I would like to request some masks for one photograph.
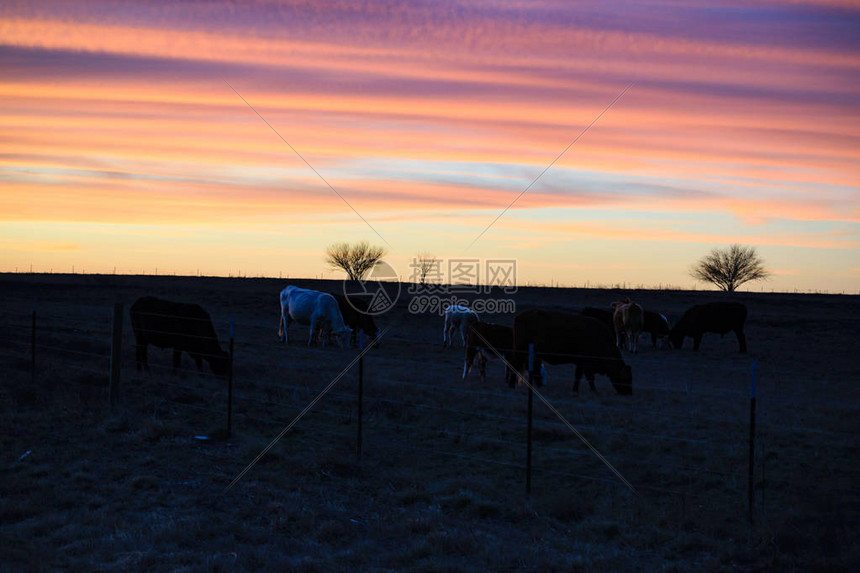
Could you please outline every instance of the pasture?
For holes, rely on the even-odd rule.
[[[255,571],[259,570],[564,571],[855,571],[860,563],[860,467],[857,444],[860,407],[860,296],[740,293],[733,297],[746,305],[748,354],[740,354],[735,336],[706,334],[697,353],[688,338],[682,350],[654,349],[644,335],[637,355],[623,353],[634,374],[633,396],[618,396],[605,376],[596,376],[597,393],[584,384],[572,394],[573,366],[548,366],[549,380],[539,391],[635,489],[634,493],[536,397],[534,407],[532,494],[525,495],[526,388],[507,388],[499,360],[490,360],[484,384],[475,371],[462,382],[463,348],[442,348],[442,316],[410,314],[405,290],[395,308],[375,320],[386,331],[381,348],[369,350],[364,359],[363,453],[356,459],[357,369],[354,365],[253,467],[241,473],[357,355],[356,349],[305,347],[307,327],[293,324],[289,346],[278,343],[278,294],[287,280],[135,276],[0,275],[3,332],[0,336],[0,468],[0,569],[7,571]],[[227,382],[197,369],[185,354],[179,375],[171,375],[171,351],[149,348],[150,373],[136,371],[128,307],[143,295],[201,304],[210,314],[225,351],[232,317],[235,323],[233,435],[225,440]],[[578,311],[585,306],[606,307],[623,295],[676,321],[688,306],[726,298],[712,292],[529,288],[512,295],[518,307]],[[124,304],[120,403],[112,409],[108,398],[113,303]],[[752,525],[746,508],[752,361],[757,364],[755,502]],[[339,293],[338,281],[292,280],[297,286]],[[37,311],[35,384],[30,373],[31,312]],[[482,320],[512,325],[511,315],[482,315]]]

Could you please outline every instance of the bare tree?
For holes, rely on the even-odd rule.
[[[326,262],[334,269],[341,269],[346,272],[350,280],[360,280],[374,267],[380,263],[382,258],[386,253],[384,248],[370,245],[366,240],[353,244],[342,242],[331,245],[326,249]]]
[[[427,275],[438,269],[441,261],[433,255],[426,253],[419,253],[414,260],[415,271],[421,285],[426,284]]]
[[[747,282],[756,280],[767,279],[771,273],[765,269],[764,262],[759,256],[754,247],[745,247],[738,244],[734,244],[725,249],[716,248],[694,265],[690,272],[691,276],[696,279],[712,283],[725,292],[732,293],[741,285]]]

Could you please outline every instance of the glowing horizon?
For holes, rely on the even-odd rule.
[[[739,243],[755,246],[774,275],[770,281],[750,284],[749,290],[860,292],[860,67],[859,8],[848,1],[766,2],[752,8],[735,1],[705,8],[692,1],[616,2],[573,8],[562,2],[426,3],[270,2],[247,7],[240,3],[126,3],[110,0],[79,6],[61,2],[8,3],[0,14],[0,206],[0,273],[18,270],[97,272],[230,275],[340,278],[322,262],[325,246],[340,241],[384,242],[227,86],[227,80],[391,246],[388,260],[408,278],[408,261],[421,251],[445,258],[516,258],[521,283],[664,285],[702,289],[688,274],[690,264],[717,246]],[[634,86],[474,244],[469,245],[627,85]]]

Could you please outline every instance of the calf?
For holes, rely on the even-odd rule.
[[[197,304],[179,303],[151,297],[141,297],[131,306],[129,314],[136,341],[135,354],[137,369],[144,368],[148,370],[148,345],[173,349],[173,373],[180,367],[182,351],[187,352],[194,360],[198,369],[202,372],[202,360],[207,361],[213,373],[220,376],[229,373],[229,354],[221,349],[209,314]]]
[[[371,340],[376,339],[379,335],[379,331],[375,324],[373,317],[369,312],[369,305],[366,300],[358,296],[347,296],[333,293],[332,295],[337,302],[344,321],[347,326],[352,329],[350,344],[355,345],[359,330],[363,331],[366,336]],[[376,345],[377,347],[381,344],[377,341]]]
[[[680,349],[683,345],[685,337],[693,338],[695,351],[699,349],[702,337],[705,332],[711,332],[723,335],[728,332],[733,331],[736,335],[741,353],[745,353],[747,349],[745,334],[743,330],[747,314],[747,306],[737,302],[713,302],[700,305],[696,305],[686,310],[682,317],[670,332],[669,337],[670,341],[675,348]]]
[[[465,381],[473,366],[476,357],[477,357],[481,382],[485,381],[487,358],[496,356],[494,349],[510,363],[513,355],[513,327],[491,323],[477,322],[470,326],[466,339],[465,361],[463,370],[462,379]],[[509,381],[510,374],[506,364],[506,381]]]
[[[643,319],[643,331],[650,334],[652,342],[652,346],[656,348],[658,341],[668,336],[670,331],[670,326],[667,318],[662,314],[647,310],[645,309]]]
[[[465,347],[466,341],[466,334],[470,325],[474,324],[480,321],[477,313],[467,307],[459,305],[450,305],[445,310],[445,318],[443,336],[443,346],[453,346],[453,332],[459,328],[462,343]]]

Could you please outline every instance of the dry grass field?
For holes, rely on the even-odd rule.
[[[489,364],[487,381],[461,379],[463,350],[442,348],[442,319],[437,315],[408,313],[408,294],[376,322],[387,331],[380,348],[369,350],[364,359],[363,454],[356,458],[358,366],[354,366],[252,467],[241,473],[357,355],[356,349],[305,347],[307,328],[294,324],[289,345],[278,344],[278,294],[288,281],[267,279],[60,275],[0,275],[0,307],[4,326],[0,339],[0,568],[4,571],[726,571],[857,571],[860,564],[860,467],[857,444],[860,407],[860,296],[739,293],[734,297],[748,306],[748,354],[740,355],[735,337],[707,334],[698,353],[688,338],[683,350],[653,349],[643,336],[638,355],[624,354],[634,373],[634,396],[618,396],[605,377],[598,376],[596,394],[585,385],[572,393],[573,366],[549,367],[549,382],[539,392],[633,485],[633,492],[539,400],[535,398],[532,493],[525,495],[526,388],[508,389],[498,360]],[[170,374],[171,352],[150,348],[150,373],[136,371],[128,307],[143,294],[200,304],[208,310],[226,350],[231,317],[235,323],[233,435],[225,439],[227,381],[197,372],[187,354],[178,375]],[[575,311],[587,305],[605,307],[622,295],[677,320],[689,305],[726,297],[713,292],[522,288],[514,296],[518,310],[536,307]],[[124,304],[120,403],[111,408],[108,392],[113,303]],[[753,360],[757,365],[757,419],[753,524],[747,513],[750,389]],[[37,316],[35,381],[31,381],[31,315],[35,303]],[[339,282],[296,280],[291,284],[337,292]],[[496,315],[486,320],[512,324],[512,315]]]

